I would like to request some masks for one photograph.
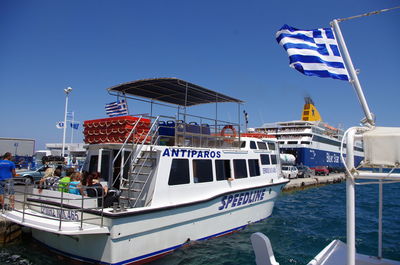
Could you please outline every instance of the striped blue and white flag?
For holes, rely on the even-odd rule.
[[[346,69],[342,58],[339,51],[338,45],[334,36],[333,30],[330,28],[324,28],[313,30],[303,30],[284,25],[276,34],[277,42],[284,47],[288,54],[291,67],[306,75],[310,76],[327,77],[343,80],[349,80],[348,73]]]
[[[128,109],[125,100],[118,100],[118,101],[107,104],[106,104],[105,108],[106,110],[106,114],[110,116],[111,117],[119,116],[128,115]]]
[[[64,128],[64,122],[62,121],[60,121],[56,123],[56,127],[57,129],[61,129]]]

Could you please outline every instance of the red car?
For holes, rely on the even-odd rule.
[[[314,168],[315,174],[316,175],[323,175],[325,176],[329,175],[329,171],[327,167],[325,166],[317,166]]]

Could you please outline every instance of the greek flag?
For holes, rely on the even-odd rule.
[[[106,114],[110,116],[111,117],[119,116],[128,115],[128,111],[126,102],[123,100],[119,101],[118,99],[118,101],[110,103],[105,105]]]
[[[344,65],[344,63],[339,51],[337,43],[331,28],[324,28],[313,30],[304,30],[293,28],[285,24],[276,34],[276,38],[278,43],[283,46],[288,53],[291,67],[308,76],[328,77],[343,80],[349,80],[348,73]]]

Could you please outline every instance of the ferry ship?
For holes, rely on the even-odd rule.
[[[281,152],[295,155],[297,165],[304,165],[314,169],[317,166],[326,166],[335,171],[342,171],[344,166],[340,158],[340,148],[343,137],[343,130],[331,126],[323,121],[313,101],[310,97],[306,97],[301,120],[283,122],[269,123],[257,128],[253,128],[252,131],[269,134],[277,138]],[[355,161],[357,165],[363,160],[363,152],[362,143],[358,141],[355,146]]]
[[[288,180],[282,177],[277,144],[270,138],[263,139],[262,134],[240,134],[240,124],[187,114],[187,107],[205,104],[236,103],[239,108],[243,101],[176,78],[159,78],[142,80],[121,84],[108,89],[110,95],[150,102],[153,111],[153,104],[177,108],[177,117],[150,114],[92,120],[84,122],[87,156],[83,170],[100,172],[115,200],[107,206],[107,195],[99,194],[95,197],[71,194],[62,190],[47,189],[39,190],[36,185],[26,188],[23,195],[22,208],[2,210],[2,217],[32,229],[32,236],[50,249],[68,257],[86,262],[104,264],[120,264],[143,263],[153,260],[193,241],[200,241],[228,234],[245,228],[248,224],[266,219],[271,215],[275,200]]]

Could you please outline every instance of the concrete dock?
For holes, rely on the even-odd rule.
[[[302,178],[290,179],[290,182],[284,187],[284,191],[290,191],[300,189],[311,186],[325,185],[326,184],[339,183],[345,180],[345,176],[344,173],[332,173],[328,176],[312,176],[309,178]]]

